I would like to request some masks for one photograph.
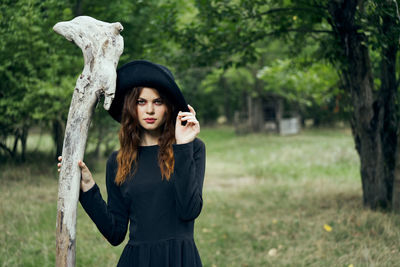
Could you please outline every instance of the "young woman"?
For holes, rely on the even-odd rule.
[[[124,250],[117,266],[194,267],[202,265],[193,237],[194,221],[199,215],[202,208],[202,191],[205,168],[205,144],[195,136],[200,132],[200,126],[194,109],[186,103],[170,72],[166,67],[146,61],[141,60],[128,63],[117,71],[117,85],[115,97],[109,112],[112,117],[121,123],[119,135],[120,149],[112,153],[107,162],[106,181],[108,200],[106,204],[88,168],[81,160],[78,163],[82,171],[80,202],[87,213],[107,240],[113,245],[119,245],[125,238],[129,221],[129,241]]]

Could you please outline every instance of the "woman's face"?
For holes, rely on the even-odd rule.
[[[156,130],[165,122],[166,116],[167,107],[163,100],[160,96],[157,90],[152,88],[144,87],[141,92],[138,98],[137,103],[137,111],[139,123],[145,130],[152,131]]]

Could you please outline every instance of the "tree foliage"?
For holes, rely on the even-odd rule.
[[[17,142],[21,141],[23,159],[28,129],[35,124],[43,124],[58,115],[63,108],[65,92],[62,87],[65,77],[61,74],[65,69],[61,70],[59,62],[59,56],[56,52],[57,42],[51,27],[53,19],[62,17],[62,12],[57,10],[63,10],[63,6],[56,1],[51,0],[34,2],[24,0],[8,5],[1,5],[1,27],[2,43],[0,47],[0,58],[2,63],[0,67],[0,76],[2,80],[0,87],[0,142],[2,148],[14,157],[16,156]],[[14,143],[12,149],[7,144],[7,138],[14,135]],[[67,53],[66,49],[57,49],[58,53]],[[67,67],[71,63],[67,62],[63,64]]]
[[[290,101],[294,101],[307,106],[310,106],[315,103],[318,105],[322,105],[329,101],[332,95],[336,95],[339,94],[338,78],[336,71],[328,65],[323,63],[316,63],[308,67],[301,69],[293,67],[293,61],[289,59],[285,59],[283,60],[277,60],[262,68],[258,73],[258,77],[265,81],[264,90],[277,94]]]
[[[165,64],[170,54],[174,52],[174,45],[172,40],[167,37],[168,28],[175,23],[175,4],[165,1],[91,1],[20,0],[16,1],[3,1],[0,10],[1,23],[0,28],[1,39],[0,56],[0,76],[2,80],[0,87],[0,153],[17,158],[18,142],[22,145],[21,159],[23,159],[29,129],[33,126],[45,127],[52,130],[57,148],[55,155],[60,153],[63,136],[63,130],[75,82],[82,69],[83,63],[82,53],[79,48],[54,32],[52,28],[59,21],[69,20],[78,15],[87,15],[109,22],[120,21],[124,26],[123,36],[125,40],[125,49],[120,61],[121,65],[130,60],[144,58]],[[94,130],[98,131],[108,127],[116,127],[110,118],[100,118],[95,115]]]
[[[246,65],[250,62],[254,62],[259,57],[257,46],[260,42],[265,42],[274,37],[278,37],[290,44],[292,55],[301,52],[304,47],[317,44],[319,48],[314,55],[316,61],[325,59],[337,69],[344,92],[350,99],[352,114],[350,121],[357,151],[360,157],[364,197],[364,204],[372,208],[389,207],[392,198],[393,176],[397,138],[399,109],[398,102],[398,84],[396,73],[400,24],[396,1],[374,0],[367,1],[335,0],[288,0],[252,1],[248,0],[232,1],[199,1],[195,2],[198,9],[197,22],[190,25],[177,37],[187,41],[185,46],[204,65],[213,64],[228,66],[232,64]],[[298,74],[276,80],[274,75],[268,75],[276,70],[275,75],[282,74],[285,65],[282,61],[277,65],[264,69],[264,78],[273,81],[277,81],[278,89],[282,86],[289,87]],[[301,79],[297,79],[296,87],[307,90],[312,88],[303,84]],[[313,77],[305,75],[307,80]]]

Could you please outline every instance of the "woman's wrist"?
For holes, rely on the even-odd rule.
[[[87,192],[88,191],[95,185],[95,182],[92,178],[92,180],[86,183],[82,182],[81,183],[81,189],[83,192]]]
[[[177,138],[176,143],[178,145],[187,144],[193,141],[195,139],[189,140],[178,140]]]

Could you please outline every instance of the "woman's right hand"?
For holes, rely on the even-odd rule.
[[[86,192],[94,186],[95,182],[90,171],[86,165],[85,163],[80,160],[78,162],[78,166],[80,167],[81,171],[81,181],[80,186],[82,191],[85,192]],[[60,162],[57,164],[58,168],[58,172],[60,172],[62,157],[63,156],[59,156],[58,159]]]

